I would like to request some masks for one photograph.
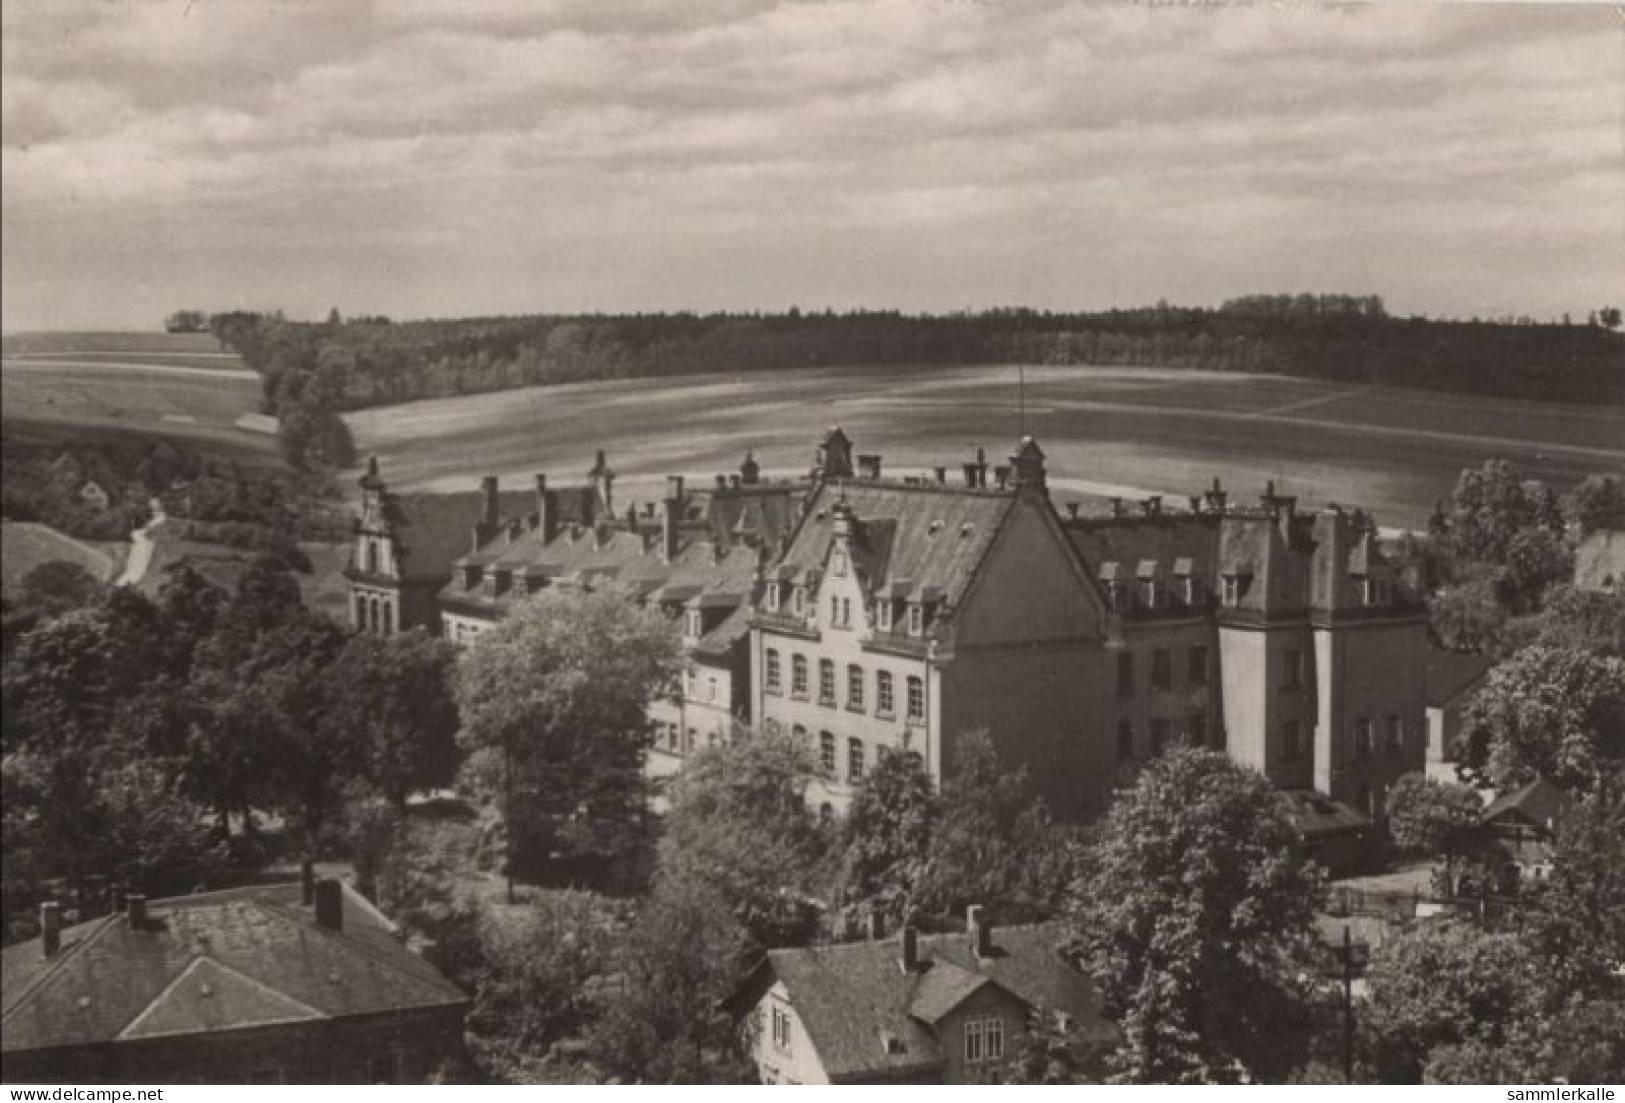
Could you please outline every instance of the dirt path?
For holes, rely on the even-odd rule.
[[[146,526],[133,531],[130,552],[123,571],[115,585],[125,586],[135,585],[145,577],[154,553],[154,544],[151,534],[152,530],[167,521],[162,502],[156,496],[148,502],[153,516]]]

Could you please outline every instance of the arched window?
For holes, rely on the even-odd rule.
[[[380,634],[389,635],[393,630],[394,617],[393,619],[394,606],[391,600],[386,599],[382,604],[381,611]]]
[[[821,770],[828,776],[833,777],[836,769],[836,741],[834,735],[827,731],[821,731],[819,735],[819,762]]]
[[[367,631],[377,634],[380,630],[380,600],[375,596],[369,599],[369,609]]]
[[[792,657],[792,669],[791,692],[793,696],[806,697],[808,693],[808,662],[805,656],[797,654]]]
[[[848,740],[848,780],[854,783],[860,782],[864,777],[865,757],[864,745],[861,739],[855,737]]]
[[[876,709],[878,714],[882,716],[892,716],[894,709],[893,675],[886,671],[878,671],[876,686]]]
[[[923,681],[919,677],[910,676],[907,681],[907,698],[908,720],[913,721],[923,721],[925,717],[925,702]]]
[[[777,693],[781,691],[781,673],[779,652],[775,649],[769,648],[765,654],[765,688],[768,692]]]
[[[848,666],[847,708],[856,711],[861,711],[864,707],[864,675],[861,667],[854,664]]]
[[[379,573],[379,549],[378,542],[374,539],[367,539],[366,544],[366,570],[370,573],[375,574]]]
[[[828,659],[824,659],[819,662],[820,676],[820,684],[819,703],[833,707],[835,703],[836,688],[835,681],[835,665],[833,661]]]
[[[357,630],[364,630],[366,626],[367,605],[365,596],[361,594],[356,594],[353,599],[352,606],[352,626]]]

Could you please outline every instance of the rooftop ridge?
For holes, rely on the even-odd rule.
[[[0,1023],[10,1018],[29,998],[49,981],[55,978],[65,964],[83,952],[83,949],[98,939],[122,917],[117,913],[112,913],[87,923],[101,923],[98,927],[70,946],[63,949],[50,959],[50,964],[17,994],[15,998],[0,1017]],[[36,939],[6,949],[15,949],[32,944]]]

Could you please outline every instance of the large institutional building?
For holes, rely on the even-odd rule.
[[[764,480],[752,459],[701,489],[672,476],[662,502],[616,509],[613,472],[601,452],[583,486],[553,487],[539,474],[533,492],[501,493],[491,477],[473,495],[393,496],[370,465],[350,577],[355,628],[386,633],[419,624],[458,642],[474,638],[526,595],[556,585],[611,590],[681,617],[690,664],[679,694],[650,706],[656,737],[650,771],[666,775],[697,747],[723,738],[735,722],[802,738],[823,767],[813,800],[834,814],[882,753],[912,751],[938,779],[952,769],[957,739],[984,728],[1008,763],[1025,765],[1036,791],[1062,816],[1094,816],[1145,760],[1180,738],[1220,748],[1295,795],[1307,820],[1342,827],[1380,814],[1386,790],[1402,774],[1423,769],[1427,743],[1426,620],[1416,593],[1383,554],[1371,519],[1333,506],[1309,513],[1270,486],[1255,502],[1233,502],[1218,485],[1177,505],[1155,497],[1087,515],[1074,502],[1057,511],[1047,483],[1044,453],[1030,437],[991,471],[980,453],[951,480],[946,468],[894,477],[834,428],[818,446],[810,473],[794,480]]]

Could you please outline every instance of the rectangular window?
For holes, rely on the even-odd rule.
[[[1372,752],[1372,723],[1370,719],[1362,717],[1356,720],[1353,751],[1356,759],[1362,759],[1369,758]]]
[[[708,675],[706,682],[706,700],[709,702],[716,702],[718,694],[718,679],[713,675]]]
[[[910,635],[917,636],[923,634],[923,607],[917,603],[911,603],[908,608],[908,630]]]
[[[907,683],[907,697],[908,717],[909,721],[925,721],[925,702],[923,681],[919,677],[910,676]]]
[[[1167,749],[1170,739],[1171,725],[1169,720],[1165,718],[1152,719],[1150,726],[1151,732],[1151,752],[1153,756],[1160,754]]]
[[[834,735],[827,731],[821,731],[819,738],[819,757],[821,770],[828,777],[834,778],[836,767],[836,741]]]
[[[771,584],[767,587],[766,596],[766,601],[768,612],[777,612],[780,607],[780,584],[776,582]]]
[[[1282,684],[1283,688],[1298,688],[1302,687],[1303,660],[1302,651],[1295,649],[1287,649],[1284,654],[1283,679]]]
[[[968,1019],[964,1025],[964,1044],[965,1062],[971,1064],[1001,1060],[1004,1055],[1004,1030],[1002,1018],[994,1015]]]
[[[1222,581],[1222,604],[1228,608],[1235,608],[1239,606],[1240,587],[1238,578],[1234,576],[1223,576]]]
[[[1117,750],[1119,761],[1127,762],[1134,757],[1134,727],[1132,721],[1123,720],[1117,724]]]
[[[891,716],[894,710],[893,687],[892,675],[885,671],[879,671],[876,676],[877,680],[876,709],[878,714],[884,716]]]
[[[1404,736],[1403,723],[1399,715],[1388,715],[1387,720],[1387,741],[1388,749],[1394,751],[1402,750],[1404,745]]]
[[[1296,719],[1288,719],[1283,722],[1282,733],[1282,757],[1284,761],[1291,762],[1301,761],[1303,751],[1301,723]]]
[[[892,602],[888,599],[882,598],[877,600],[875,608],[876,614],[877,629],[881,631],[890,631],[892,627]]]
[[[781,673],[779,652],[775,649],[767,649],[765,656],[765,674],[764,678],[766,691],[772,693],[779,693],[781,689]]]
[[[1126,651],[1118,654],[1117,659],[1117,692],[1120,697],[1132,697],[1135,691],[1134,680],[1134,666],[1132,653]]]
[[[836,690],[835,677],[835,665],[831,659],[820,660],[820,684],[819,703],[831,707],[835,705]]]
[[[1200,746],[1206,746],[1208,741],[1208,727],[1206,714],[1202,712],[1195,712],[1190,715],[1188,723],[1188,734],[1193,745]]]
[[[854,738],[849,740],[848,777],[853,784],[861,781],[864,775],[865,761],[865,752],[864,745],[860,739]]]
[[[771,1036],[774,1047],[782,1051],[789,1051],[791,1047],[791,1025],[789,1013],[775,1005],[771,1010],[772,1017],[771,1028]]]
[[[1188,651],[1187,678],[1188,682],[1193,685],[1206,685],[1208,681],[1208,649],[1204,646],[1193,646]]]
[[[798,615],[804,614],[806,610],[806,592],[805,587],[799,585],[794,588],[793,604],[794,612]]]
[[[1171,670],[1171,652],[1164,647],[1153,650],[1152,657],[1151,682],[1152,688],[1159,690],[1166,690],[1170,688],[1172,683]]]
[[[806,657],[798,654],[792,657],[792,673],[791,692],[793,696],[805,698],[808,693],[808,661]]]
[[[864,676],[861,667],[854,665],[848,666],[847,705],[848,710],[862,711],[864,707]]]
[[[979,1063],[984,1059],[983,1032],[983,1024],[981,1019],[969,1019],[964,1025],[964,1058],[967,1063]]]

